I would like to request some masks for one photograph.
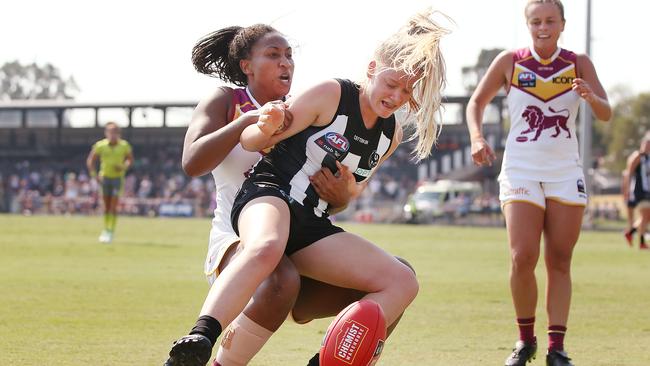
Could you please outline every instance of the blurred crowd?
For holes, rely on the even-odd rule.
[[[101,201],[100,186],[97,181],[90,178],[85,166],[87,152],[79,151],[68,158],[8,159],[0,159],[0,212],[24,214],[97,214],[101,212]],[[210,174],[196,179],[188,176],[181,169],[181,149],[165,147],[134,152],[135,162],[125,178],[124,189],[120,202],[120,212],[124,215],[169,216],[210,216],[215,208],[215,187]],[[398,149],[393,157],[386,162],[375,175],[361,198],[351,206],[347,215],[354,215],[356,211],[371,210],[379,206],[395,207],[390,211],[397,212],[416,184],[415,169],[407,149]]]

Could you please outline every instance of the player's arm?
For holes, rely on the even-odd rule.
[[[480,81],[472,95],[468,103],[466,111],[467,122],[470,133],[471,140],[482,138],[482,121],[485,108],[497,94],[502,87],[506,86],[509,78],[508,76],[513,66],[513,51],[503,51],[495,58],[489,67],[485,75]]]
[[[486,164],[491,165],[492,161],[496,158],[495,154],[485,140],[482,133],[482,122],[485,108],[497,94],[502,87],[507,87],[509,80],[509,76],[513,67],[513,51],[503,51],[493,60],[486,73],[477,86],[468,103],[466,111],[466,117],[472,145],[472,155],[474,162],[478,165]]]
[[[622,177],[621,190],[624,201],[627,202],[629,199],[629,186],[630,180],[627,169],[628,168],[624,169],[622,173]]]
[[[96,154],[94,146],[93,147],[87,157],[86,162],[87,169],[90,176],[90,177],[94,178],[97,176],[97,172],[95,169],[95,165],[97,158],[97,154]]]
[[[612,114],[612,110],[608,100],[607,95],[597,75],[594,65],[587,55],[582,54],[577,56],[577,66],[579,74],[579,78],[574,79],[572,87],[584,100],[588,102],[596,118],[603,121],[610,121]]]
[[[229,119],[234,113],[232,107],[233,89],[226,87],[222,87],[199,103],[195,109],[184,140],[182,159],[182,167],[186,174],[193,177],[204,175],[219,165],[228,154],[239,142],[240,135],[244,128],[257,120],[256,113],[246,113],[233,121],[229,123]]]
[[[123,169],[124,167],[124,172],[126,173],[133,164],[134,160],[133,152],[130,148],[129,151],[125,157],[124,164]]]
[[[241,135],[241,144],[247,151],[258,151],[270,147],[283,140],[296,134],[311,125],[323,125],[330,123],[336,112],[341,93],[340,84],[335,80],[327,80],[308,89],[286,103],[271,102],[264,105],[260,110],[259,120],[255,124],[245,128]]]

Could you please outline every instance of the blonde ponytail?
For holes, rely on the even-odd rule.
[[[425,159],[430,153],[432,146],[436,141],[439,134],[439,123],[442,91],[446,84],[445,71],[445,62],[440,47],[440,39],[450,32],[431,19],[433,12],[428,10],[414,15],[405,26],[387,40],[381,44],[375,53],[375,58],[380,66],[404,72],[410,77],[415,77],[419,80],[415,83],[412,96],[408,103],[408,114],[415,125],[409,140],[419,139],[413,152],[417,160]]]

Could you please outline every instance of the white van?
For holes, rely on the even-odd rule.
[[[407,202],[404,206],[403,210],[406,221],[414,223],[431,222],[437,218],[444,217],[450,218],[466,215],[469,211],[473,201],[478,196],[482,194],[482,188],[480,184],[476,182],[467,182],[447,180],[441,180],[434,182],[427,182],[417,187],[414,193],[410,195]]]

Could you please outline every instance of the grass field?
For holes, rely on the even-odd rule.
[[[162,365],[171,342],[188,331],[194,322],[207,290],[202,271],[209,227],[209,219],[169,219],[121,218],[113,245],[101,245],[96,242],[101,225],[100,218],[0,216],[0,364],[13,366],[72,365]],[[387,343],[380,365],[502,365],[517,336],[508,286],[508,254],[504,229],[426,226],[342,225],[347,229],[368,238],[393,253],[408,259],[416,268],[421,286],[420,293]],[[566,345],[577,366],[650,366],[650,253],[628,249],[617,232],[583,232],[574,257],[574,297]],[[304,365],[318,348],[329,320],[320,320],[301,326],[287,322],[250,365]],[[537,329],[541,351],[533,365],[544,365],[546,319],[543,302],[539,305]],[[541,264],[538,273],[542,294],[545,275]]]

